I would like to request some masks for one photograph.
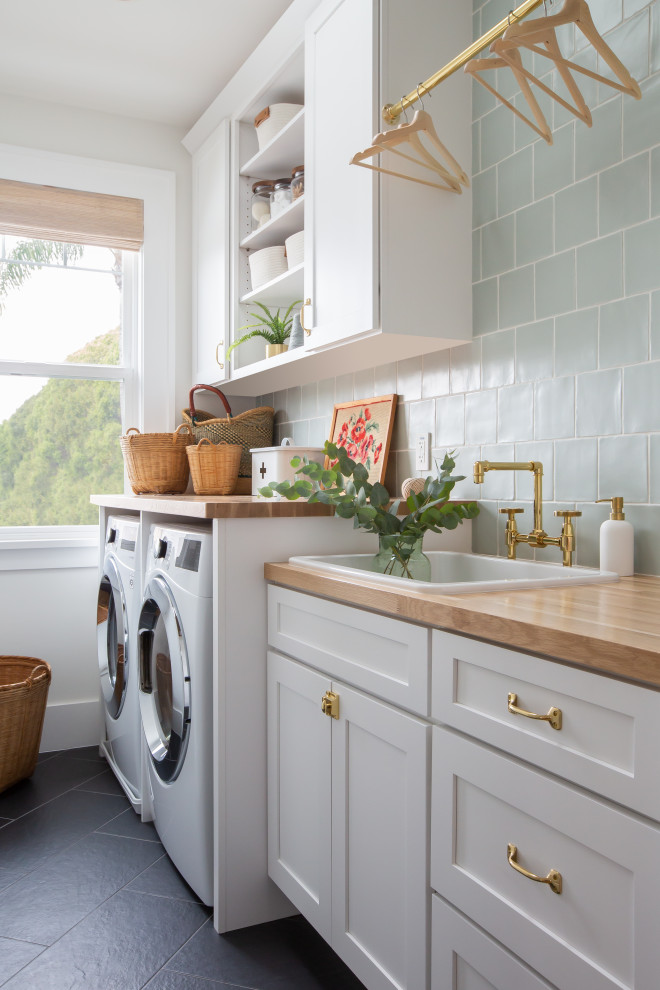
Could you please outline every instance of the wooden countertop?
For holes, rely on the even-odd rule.
[[[254,497],[250,495],[208,496],[190,494],[174,495],[94,494],[89,497],[92,504],[118,510],[142,511],[200,519],[227,518],[281,518],[334,516],[334,508],[320,503],[309,503],[305,500],[289,501],[285,499],[269,499]],[[403,504],[398,511],[401,516],[406,510]]]
[[[335,510],[320,503],[309,504],[304,500],[294,501],[258,498],[248,495],[216,496],[204,496],[191,494],[175,495],[128,495],[118,494],[102,495],[94,494],[89,498],[93,504],[114,509],[152,512],[201,519],[228,518],[281,518],[327,516],[332,515]]]
[[[660,578],[648,576],[624,577],[617,583],[463,595],[424,596],[329,576],[283,563],[266,563],[265,576],[269,581],[352,605],[426,625],[468,635],[581,666],[618,677],[660,687]]]

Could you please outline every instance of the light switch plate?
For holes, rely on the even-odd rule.
[[[430,470],[431,438],[431,433],[417,435],[415,447],[415,470],[426,471]]]

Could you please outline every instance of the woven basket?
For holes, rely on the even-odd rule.
[[[126,435],[121,437],[120,442],[130,484],[135,494],[180,494],[186,491],[189,478],[189,467],[186,451],[187,446],[194,441],[189,425],[186,434],[178,432],[186,425],[182,423],[174,433],[149,433],[141,434],[134,426],[128,429]]]
[[[49,687],[51,680],[51,667],[43,661],[32,657],[0,656],[0,792],[32,774],[37,762]]]
[[[191,427],[195,440],[208,439],[215,444],[222,442],[230,444],[239,444],[243,447],[239,472],[239,478],[252,478],[252,458],[250,452],[251,448],[272,446],[273,436],[274,408],[267,406],[259,407],[232,417],[230,405],[222,392],[217,388],[206,385],[194,385],[190,391],[189,399],[190,407],[182,411],[184,422]],[[194,392],[201,389],[208,390],[220,397],[227,412],[227,419],[215,418],[210,414],[194,408]]]
[[[196,446],[188,446],[187,452],[194,491],[200,495],[228,495],[232,493],[236,485],[243,446],[239,444],[229,444],[222,441],[216,445],[212,444],[208,438],[203,437]]]

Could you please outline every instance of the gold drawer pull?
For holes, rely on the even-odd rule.
[[[549,722],[550,726],[554,729],[559,730],[562,728],[562,714],[561,709],[552,706],[545,715],[538,714],[527,711],[517,707],[517,694],[513,693],[508,693],[508,711],[513,714],[520,715],[533,719]]]
[[[536,875],[526,870],[516,862],[517,848],[514,844],[509,843],[507,847],[507,856],[509,865],[522,875],[531,880],[542,883],[548,884],[553,891],[558,894],[562,894],[562,874],[552,868],[545,877]]]

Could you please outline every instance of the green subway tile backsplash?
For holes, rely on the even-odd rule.
[[[576,122],[575,173],[577,179],[599,172],[621,160],[622,152],[621,122],[622,118],[622,96],[618,96],[592,111],[593,123],[591,129]]]
[[[600,312],[599,353],[599,366],[604,369],[649,360],[649,296],[644,294],[615,302],[602,306]]]
[[[536,314],[537,318],[541,318],[570,311],[575,308],[575,293],[576,289],[575,274],[575,253],[571,250],[540,261],[536,263],[535,282]]]
[[[556,376],[572,375],[577,373],[596,369],[598,361],[598,325],[599,313],[598,308],[594,307],[555,317],[555,372]]]
[[[643,153],[602,172],[599,177],[600,187],[599,212],[599,233],[603,235],[641,222],[649,218],[649,153]]]
[[[456,447],[460,472],[469,476],[456,493],[482,497],[482,514],[472,525],[474,551],[505,554],[504,523],[496,508],[517,502],[526,514],[519,519],[521,531],[531,522],[532,478],[525,473],[492,472],[478,490],[471,481],[471,460],[540,460],[543,464],[546,529],[559,532],[551,507],[576,507],[584,513],[577,523],[577,563],[598,565],[598,531],[608,509],[592,499],[623,493],[636,535],[636,569],[641,573],[660,573],[660,0],[596,0],[590,5],[597,29],[639,82],[644,97],[638,101],[576,71],[575,79],[592,112],[593,126],[589,128],[552,98],[536,90],[554,136],[551,146],[480,86],[474,83],[472,140],[473,284],[473,340],[450,349],[320,382],[317,389],[285,390],[267,398],[276,408],[278,433],[323,442],[335,402],[398,391],[400,398],[387,478],[393,486],[414,472],[415,435],[429,425],[434,456]],[[609,73],[579,30],[570,25],[558,32],[563,53],[588,69]],[[475,31],[485,30],[506,15],[512,4],[503,0],[473,0]],[[432,284],[407,287],[424,319],[442,321],[443,300],[434,298]],[[489,78],[526,115],[530,111],[507,71],[499,69]],[[443,206],[449,194],[428,190],[428,213],[419,221],[436,223],[439,239],[443,234]],[[533,57],[541,78],[560,95],[567,94],[548,58]],[[441,86],[435,99],[425,104],[441,130]]]
[[[516,265],[522,266],[553,254],[554,236],[554,197],[547,197],[542,200],[516,212],[515,217],[515,231]]]
[[[534,316],[534,265],[529,265],[523,268],[518,268],[502,275],[499,280],[499,324],[500,328],[512,327],[533,320]]]
[[[623,295],[623,242],[621,234],[613,234],[592,242],[577,249],[577,306],[581,307],[608,302]]]
[[[555,240],[556,250],[560,251],[594,239],[598,233],[598,178],[594,176],[588,179],[571,186],[558,193],[555,198]]]
[[[552,378],[553,366],[554,340],[554,321],[550,319],[519,327],[516,331],[516,380],[520,382],[548,378]]]
[[[626,293],[631,294],[651,290],[660,287],[660,217],[648,222],[629,229],[625,233],[625,277]]]

